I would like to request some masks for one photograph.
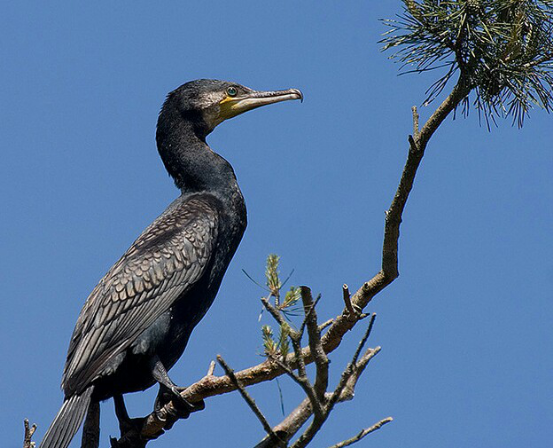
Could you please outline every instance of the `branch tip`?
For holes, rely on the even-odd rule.
[[[24,419],[24,439],[23,448],[34,448],[36,443],[31,440],[31,439],[37,428],[37,427],[36,423],[31,426],[29,425],[29,421],[28,419]]]
[[[361,431],[355,436],[349,439],[343,441],[337,444],[331,446],[330,448],[343,448],[351,445],[359,441],[369,434],[379,429],[386,424],[394,420],[391,416],[381,420],[372,426]]]
[[[208,370],[206,376],[212,376],[214,373],[214,369],[215,371],[216,364],[214,360],[212,360],[209,365]]]
[[[412,105],[413,125],[413,134],[415,138],[418,138],[419,132],[420,132],[419,127],[419,116],[418,112],[417,107],[415,104],[413,107]]]
[[[354,319],[357,317],[358,313],[355,312],[353,306],[352,307],[351,297],[348,285],[344,283],[343,288],[343,300],[344,302],[349,315],[347,319]]]

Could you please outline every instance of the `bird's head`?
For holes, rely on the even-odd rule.
[[[298,99],[303,100],[303,95],[299,90],[293,89],[274,91],[257,91],[233,82],[205,79],[187,82],[169,94],[160,114],[160,122],[165,114],[178,112],[183,119],[194,122],[204,136],[208,134],[221,122],[250,110],[266,105],[284,101]]]

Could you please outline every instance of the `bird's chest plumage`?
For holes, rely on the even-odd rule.
[[[217,238],[207,267],[201,278],[188,290],[182,293],[169,310],[160,317],[145,336],[153,343],[148,349],[157,353],[168,369],[181,357],[191,333],[194,328],[206,313],[214,301],[225,273],[245,231],[247,222],[245,205],[241,193],[233,198],[232,205],[219,208]]]
[[[224,208],[219,217],[218,237],[208,268],[200,280],[194,286],[189,293],[183,295],[175,304],[174,320],[178,322],[184,320],[189,321],[193,328],[205,314],[213,302],[218,291],[224,275],[241,240],[247,224],[245,204],[241,195],[233,204],[232,208]]]

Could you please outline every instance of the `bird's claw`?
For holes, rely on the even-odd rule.
[[[187,419],[191,413],[205,409],[205,404],[204,400],[192,403],[182,397],[181,392],[186,388],[181,388],[174,386],[160,391],[156,400],[154,410],[157,418],[163,421],[166,421],[165,428],[170,429],[178,419]],[[173,405],[167,409],[163,410],[164,406],[171,401]]]
[[[162,430],[145,438],[144,437],[141,432],[146,418],[136,418],[118,422],[121,432],[121,438],[119,439],[110,436],[110,444],[111,448],[145,448],[148,441],[153,440],[157,438],[165,432]]]

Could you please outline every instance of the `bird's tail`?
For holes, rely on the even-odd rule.
[[[95,386],[89,386],[81,395],[74,395],[65,401],[41,442],[38,448],[67,448],[75,434],[78,430],[82,422],[91,401],[91,396]]]

